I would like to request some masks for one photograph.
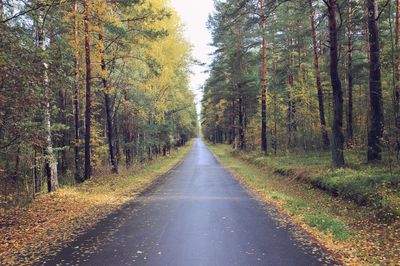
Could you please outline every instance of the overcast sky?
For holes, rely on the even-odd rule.
[[[181,18],[182,21],[185,26],[185,34],[186,38],[191,44],[193,49],[192,52],[193,57],[203,63],[210,64],[210,58],[209,54],[214,50],[209,45],[211,42],[211,35],[206,26],[209,14],[213,11],[213,0],[170,0],[171,4]],[[197,66],[191,69],[193,73],[190,84],[191,88],[196,96],[197,108],[199,112],[201,96],[200,88],[204,83],[208,76],[208,74],[202,73],[208,68]]]

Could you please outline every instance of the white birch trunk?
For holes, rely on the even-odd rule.
[[[57,190],[59,185],[58,183],[57,168],[57,160],[54,153],[52,141],[51,124],[51,113],[50,98],[49,96],[50,92],[48,72],[49,64],[43,59],[43,75],[44,97],[46,103],[46,107],[44,111],[44,119],[46,138],[45,161],[48,189],[49,193]],[[45,10],[44,6],[39,8],[38,25],[38,46],[43,52],[46,50],[45,35],[45,31],[44,27],[45,21],[44,14]],[[43,4],[42,0],[39,0],[38,4]]]

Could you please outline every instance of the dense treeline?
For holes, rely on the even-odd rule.
[[[265,0],[231,0],[215,2],[216,12],[209,18],[209,26],[213,36],[213,45],[216,49],[210,72],[210,77],[205,84],[202,117],[203,135],[211,141],[232,144],[235,149],[259,149],[267,154],[332,149],[333,165],[342,166],[346,163],[344,150],[354,148],[363,149],[368,162],[380,161],[386,154],[399,155],[400,144],[399,140],[400,120],[399,114],[400,86],[400,14],[400,0],[322,0],[293,1]]]
[[[117,1],[95,0],[38,0],[26,1],[0,0],[0,171],[3,200],[22,198],[11,194],[16,192],[29,197],[44,190],[53,191],[62,183],[83,182],[102,169],[109,169],[116,174],[121,166],[128,167],[147,161],[158,155],[166,155],[171,148],[182,145],[196,133],[197,121],[193,96],[188,87],[188,68],[191,63],[190,48],[183,38],[179,19],[165,0],[121,0]]]

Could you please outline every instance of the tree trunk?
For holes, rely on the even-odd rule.
[[[236,126],[237,128],[236,121],[236,100],[233,96],[232,98],[232,119],[231,136],[232,143],[231,144],[233,145],[233,149],[236,149]]]
[[[3,0],[0,0],[0,21],[4,20],[3,19],[4,8],[3,4]]]
[[[314,63],[314,67],[316,78],[317,93],[318,97],[319,111],[319,115],[321,128],[322,138],[323,149],[329,149],[330,143],[329,136],[326,127],[325,111],[324,104],[324,99],[322,86],[320,73],[318,49],[316,32],[315,27],[315,17],[312,5],[313,0],[309,0],[310,10],[310,15],[311,29],[313,45]]]
[[[244,123],[245,119],[244,115],[244,109],[243,96],[240,96],[239,101],[239,146],[240,150],[244,150],[245,146],[245,127]]]
[[[111,101],[108,91],[104,93],[105,102],[105,106],[107,125],[107,135],[109,147],[109,152],[112,168],[112,172],[114,173],[118,173],[118,167],[116,158],[114,150],[113,139],[113,127],[111,109],[110,104],[111,106]],[[103,86],[107,86],[106,83],[107,83],[106,79],[103,79]]]
[[[300,37],[298,37],[297,44],[298,63],[298,81],[301,85],[303,83],[302,66],[302,49],[300,41]],[[299,28],[295,30],[297,31],[301,31],[301,28]]]
[[[73,9],[74,15],[74,42],[75,48],[74,46],[75,51],[74,58],[74,94],[73,98],[74,118],[74,139],[75,137],[74,146],[74,154],[75,172],[74,177],[75,175],[75,181],[79,183],[83,181],[81,176],[81,172],[80,141],[80,108],[79,104],[80,92],[80,76],[79,72],[80,66],[80,58],[78,50],[79,45],[78,36],[78,2],[79,1],[75,0]]]
[[[395,119],[399,119],[400,120],[400,71],[400,0],[396,0],[395,5],[396,3],[396,7],[395,28],[395,44],[396,50],[395,63],[396,61],[395,68],[396,73],[395,78],[395,97]]]
[[[14,172],[14,176],[17,178],[19,174],[20,158],[20,146],[18,145],[16,153],[15,166]]]
[[[377,23],[378,13],[378,9],[376,0],[366,0],[366,3],[368,11],[368,25],[369,37],[370,51],[369,51],[371,60],[370,65],[369,89],[371,110],[370,117],[370,127],[368,133],[368,150],[367,157],[369,162],[383,159],[382,158],[381,153],[381,138],[383,137],[384,123],[384,119],[382,98],[382,94],[380,54],[379,32]]]
[[[278,104],[277,99],[277,93],[275,92],[271,95],[273,95],[272,99],[273,115],[273,138],[271,135],[271,143],[274,153],[275,157],[277,153],[278,138],[277,131],[277,127],[279,112],[277,108]],[[276,31],[275,33],[273,29],[270,34],[272,39],[272,47],[271,54],[275,54],[276,48],[276,41],[275,43],[276,37],[275,39]],[[272,77],[276,76],[277,72],[277,61],[275,57],[272,57]]]
[[[67,146],[68,146],[69,131],[64,129],[59,133],[63,134],[61,136],[60,143],[63,148],[59,153],[61,154],[61,158],[59,160],[59,170],[62,176],[66,175],[67,169],[67,152],[65,148]],[[68,124],[67,113],[67,93],[66,89],[60,89],[59,93],[60,103],[59,109],[60,111],[60,120],[62,124],[66,125]]]
[[[288,134],[288,140],[287,145],[289,150],[290,149],[294,146],[294,135],[293,137],[294,129],[294,103],[292,99],[291,91],[293,90],[294,84],[294,57],[293,44],[293,40],[289,37],[288,44],[290,52],[289,55],[289,69],[288,86],[288,90],[287,94],[288,100],[287,105],[288,103],[288,112],[287,116],[288,122],[287,126]]]
[[[349,3],[348,18],[349,19],[348,24],[347,30],[348,38],[348,59],[347,68],[348,90],[348,96],[347,125],[346,129],[347,139],[347,143],[350,144],[352,142],[354,133],[353,132],[353,81],[352,68],[353,54],[352,25],[352,20],[351,22],[352,14],[352,10],[351,3]]]
[[[58,165],[58,170],[62,176],[66,175],[67,167],[67,152],[65,148],[68,145],[69,131],[65,129],[61,129],[58,133],[58,140],[55,145],[63,148],[56,152],[55,153],[54,157],[57,157]],[[56,104],[58,111],[58,116],[54,119],[63,125],[67,126],[68,122],[67,115],[67,88],[58,88],[58,103]],[[54,23],[52,21],[49,26],[49,47],[51,51],[54,51],[55,49],[56,36]],[[52,64],[50,64],[48,69],[48,73],[54,73],[56,70]],[[49,82],[49,87],[50,87],[49,91],[56,90],[55,84]],[[58,54],[56,60],[61,60],[60,55]]]
[[[238,127],[239,139],[239,149],[242,150],[245,148],[245,114],[243,96],[242,94],[244,89],[243,74],[245,67],[242,56],[243,56],[243,49],[242,44],[243,38],[240,26],[240,24],[236,24],[236,49],[235,53],[236,57],[235,74],[235,84],[237,89],[238,101],[238,117],[239,123]]]
[[[46,175],[47,177],[48,192],[52,192],[57,190],[59,185],[58,186],[57,165],[57,160],[53,150],[52,133],[51,131],[50,94],[49,80],[48,73],[49,64],[43,59],[43,66],[42,64],[43,74],[44,100],[46,104],[44,114],[44,119],[46,134],[45,162]],[[38,46],[42,49],[43,55],[46,49],[45,38],[45,31],[44,27],[45,21],[45,7],[41,6],[39,9],[38,24]],[[39,5],[43,3],[39,1]]]
[[[329,28],[330,50],[330,71],[332,88],[333,98],[333,108],[334,116],[332,129],[333,131],[333,141],[332,154],[333,164],[338,167],[342,167],[345,163],[343,150],[344,142],[344,136],[342,131],[343,123],[343,94],[340,80],[338,70],[338,51],[336,15],[336,10],[337,0],[328,0],[328,12]]]
[[[83,4],[84,6],[84,26],[85,38],[84,42],[85,48],[86,70],[86,98],[85,121],[85,168],[84,179],[86,180],[91,178],[91,142],[90,144],[91,138],[91,57],[90,45],[89,16],[89,0],[84,0]]]
[[[106,77],[107,68],[106,68],[104,47],[103,38],[102,34],[99,34],[99,40],[101,47],[100,51],[101,55],[102,82],[103,84],[105,104],[106,119],[107,127],[107,135],[109,150],[109,154],[112,167],[111,171],[113,172],[111,173],[118,173],[118,167],[117,162],[115,156],[113,142],[113,129],[112,116],[111,103],[110,92],[108,86],[108,81]]]
[[[262,37],[262,68],[261,91],[261,96],[262,101],[261,108],[262,112],[261,139],[261,150],[265,155],[267,152],[267,133],[266,110],[266,95],[267,91],[266,68],[266,51],[267,53],[266,44],[265,29],[266,23],[264,5],[264,0],[260,0],[260,10],[261,10],[260,14],[261,18],[260,25]]]
[[[39,172],[39,167],[38,163],[37,154],[36,148],[35,147],[34,156],[34,164],[33,168],[34,182],[34,194],[36,194],[40,192],[42,188],[41,187],[41,180]]]
[[[115,155],[117,163],[117,165],[119,164],[121,159],[120,148],[120,143],[119,130],[118,121],[118,117],[116,114],[117,110],[116,112],[115,103],[114,105],[114,112],[113,110],[114,118],[114,123],[115,141]]]

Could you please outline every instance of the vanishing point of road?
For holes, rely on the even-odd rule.
[[[259,202],[218,162],[200,139],[196,139],[192,149],[183,161],[164,176],[155,187],[101,222],[95,227],[64,248],[54,257],[47,260],[47,265],[168,265],[174,266],[221,265],[328,265],[335,264],[322,249],[297,228],[289,223],[282,225],[284,218],[271,206]]]

